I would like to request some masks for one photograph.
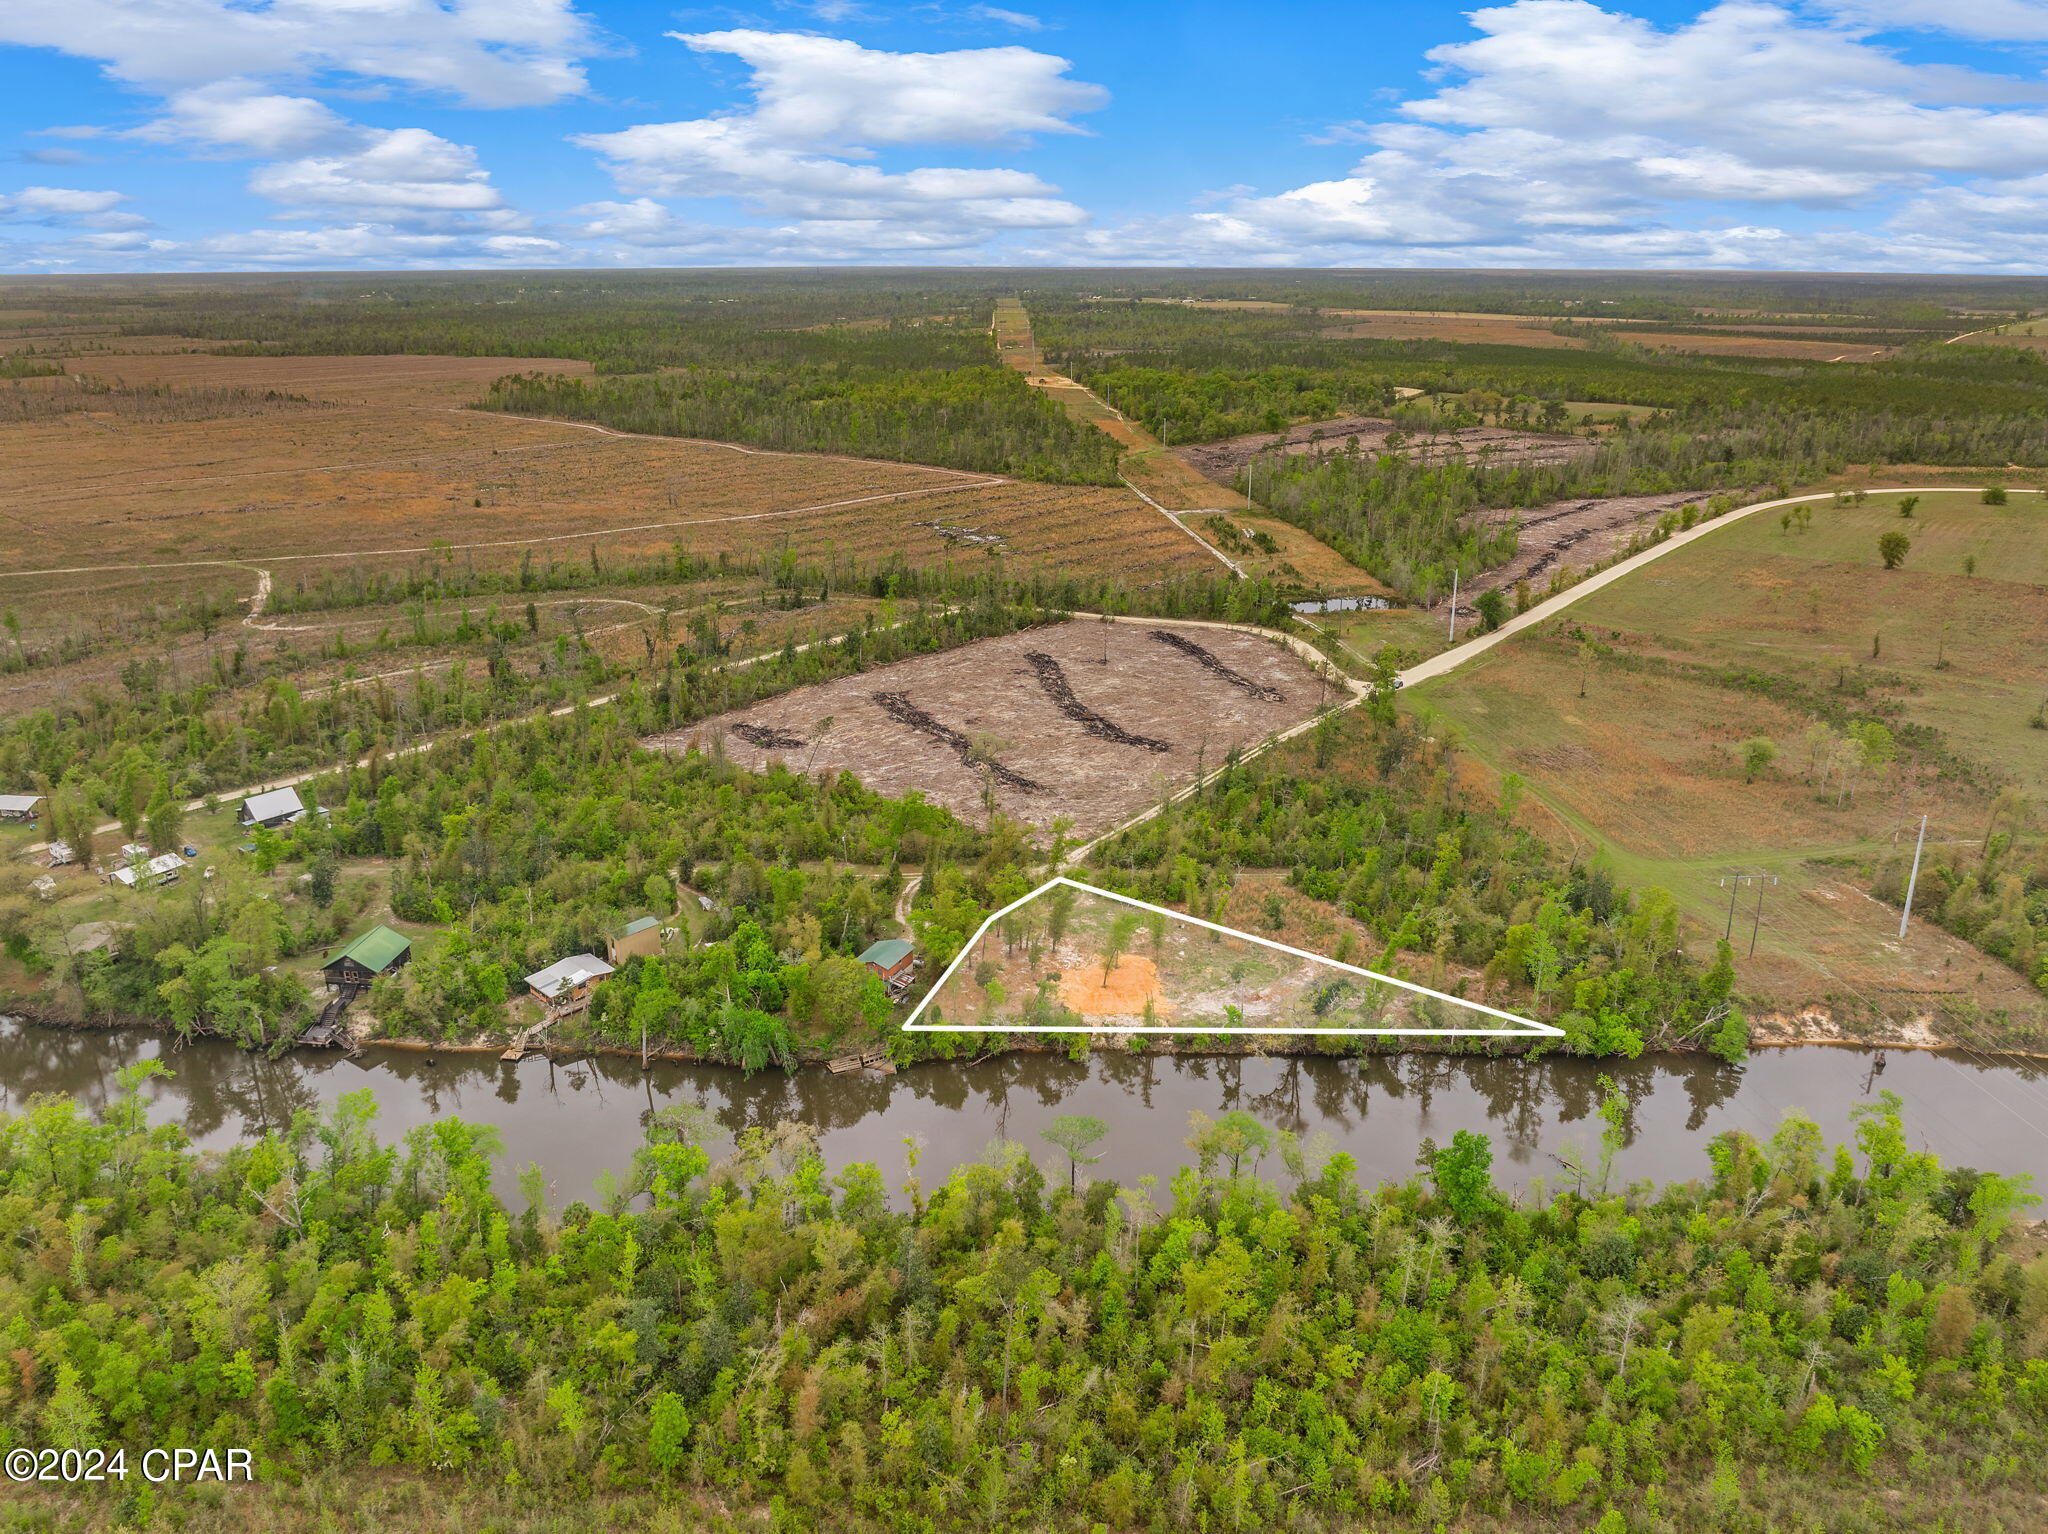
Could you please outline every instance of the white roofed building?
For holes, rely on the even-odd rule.
[[[111,877],[115,882],[131,888],[150,888],[176,881],[184,866],[183,860],[177,853],[168,853],[141,862],[113,870]]]
[[[606,976],[613,973],[613,965],[591,954],[577,954],[561,960],[524,978],[529,988],[553,1013],[572,1012],[588,1005],[591,990]]]
[[[306,815],[305,806],[296,788],[286,787],[252,795],[244,801],[238,813],[238,822],[244,826],[262,826],[274,828],[295,823]]]

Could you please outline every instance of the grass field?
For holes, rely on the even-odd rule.
[[[1903,946],[1896,940],[1897,911],[1862,892],[1872,862],[1894,852],[1925,810],[1938,846],[1981,837],[1989,798],[2003,782],[2048,792],[2048,745],[2030,720],[2048,692],[2048,548],[2039,496],[2014,494],[2008,506],[1983,506],[1976,495],[1922,492],[1912,519],[1899,516],[1898,496],[1872,496],[1864,505],[1815,504],[1811,526],[1784,528],[1771,512],[1747,518],[1671,554],[1416,694],[1457,728],[1494,777],[1513,772],[1528,784],[1531,823],[1565,846],[1607,857],[1627,883],[1671,888],[1705,934],[1727,930],[1728,875],[1777,874],[1758,922],[1744,893],[1736,902],[1743,982],[1789,1008],[1826,999],[1875,1005],[1904,1021],[1965,997],[1986,1008],[2040,1014],[2042,998],[2016,974],[1921,922]],[[1905,748],[1890,766],[1831,776],[1826,745],[1809,737],[1817,718],[1882,715]],[[1875,552],[1879,535],[1902,528],[1914,542],[1902,568],[1886,571]],[[1742,752],[1752,739],[1770,741],[1777,759],[1750,779]],[[1758,927],[1756,958],[1746,955],[1749,926]]]

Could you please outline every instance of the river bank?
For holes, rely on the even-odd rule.
[[[2048,1063],[1944,1051],[1881,1052],[1852,1047],[1771,1049],[1734,1068],[1702,1055],[1648,1054],[1636,1060],[1408,1053],[1351,1057],[1301,1056],[1018,1052],[908,1067],[893,1077],[810,1068],[745,1075],[736,1067],[655,1059],[644,1073],[632,1055],[531,1056],[515,1065],[480,1054],[368,1046],[361,1054],[299,1049],[270,1060],[219,1040],[197,1039],[178,1049],[165,1033],[131,1029],[65,1030],[0,1019],[0,1109],[18,1109],[30,1095],[64,1092],[93,1107],[115,1096],[120,1066],[159,1059],[172,1074],[146,1089],[152,1122],[178,1122],[202,1147],[222,1149],[331,1109],[348,1092],[370,1091],[386,1138],[453,1116],[498,1128],[500,1184],[511,1190],[526,1163],[541,1167],[559,1200],[591,1197],[599,1174],[626,1165],[652,1112],[687,1103],[708,1110],[729,1133],[794,1119],[814,1126],[831,1162],[870,1161],[899,1184],[908,1136],[922,1142],[918,1175],[928,1184],[985,1155],[992,1139],[1010,1140],[1052,1156],[1039,1135],[1061,1114],[1094,1114],[1110,1126],[1097,1174],[1124,1182],[1169,1174],[1185,1160],[1189,1116],[1241,1110],[1309,1145],[1354,1155],[1366,1180],[1407,1176],[1423,1139],[1446,1142],[1461,1128],[1491,1135],[1504,1187],[1571,1176],[1564,1163],[1598,1155],[1600,1078],[1611,1078],[1631,1101],[1618,1180],[1704,1176],[1706,1140],[1728,1128],[1768,1136],[1789,1110],[1810,1113],[1833,1139],[1851,1136],[1851,1109],[1888,1087],[1904,1096],[1914,1141],[1953,1163],[2048,1178]]]

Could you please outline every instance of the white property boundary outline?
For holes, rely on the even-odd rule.
[[[962,947],[903,1024],[901,1030],[976,1033],[1184,1034],[1290,1036],[1321,1035],[1358,1036],[1370,1035],[1524,1037],[1565,1037],[1562,1029],[1388,975],[1369,970],[1060,875],[990,915]],[[1454,1004],[1519,1026],[1511,1028],[1286,1028],[1167,1026],[932,1024],[918,1021],[979,943],[1001,919],[1061,885],[1169,917],[1370,980]]]

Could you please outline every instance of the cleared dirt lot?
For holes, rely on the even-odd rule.
[[[1246,464],[1261,453],[1276,450],[1294,454],[1345,450],[1348,442],[1356,439],[1361,455],[1397,450],[1387,446],[1387,438],[1401,429],[1385,418],[1351,416],[1300,424],[1283,433],[1255,433],[1175,449],[1176,455],[1201,473],[1223,484],[1233,483]],[[1413,462],[1436,464],[1457,456],[1499,464],[1537,464],[1563,462],[1591,454],[1598,444],[1582,436],[1515,431],[1496,427],[1475,427],[1427,433],[1404,432],[1397,451]]]
[[[1279,644],[1235,631],[1166,623],[1155,626],[1076,620],[978,643],[793,692],[649,741],[664,750],[720,749],[750,769],[778,759],[797,770],[850,770],[872,789],[894,796],[916,789],[968,820],[984,822],[986,795],[1006,814],[1044,829],[1063,816],[1077,835],[1090,835],[1136,811],[1163,791],[1222,763],[1228,751],[1306,718],[1323,701],[1327,684]],[[1062,679],[1076,706],[1097,716],[1094,726],[1063,710],[1058,694]],[[1221,675],[1197,654],[1153,635],[1172,634],[1236,676]]]
[[[1480,512],[1481,520],[1498,524],[1518,517],[1520,521],[1519,545],[1515,556],[1474,580],[1467,589],[1473,597],[1488,589],[1508,589],[1525,580],[1540,587],[1559,569],[1587,569],[1602,563],[1621,551],[1633,534],[1646,533],[1663,513],[1703,502],[1706,496],[1696,491],[1651,496],[1609,497],[1551,503],[1532,508]],[[1737,496],[1738,501],[1751,498],[1746,493]]]

